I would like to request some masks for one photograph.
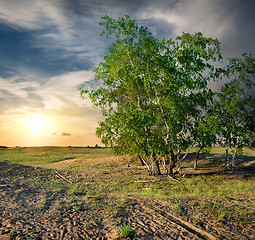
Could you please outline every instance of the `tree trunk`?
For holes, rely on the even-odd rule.
[[[154,176],[159,175],[161,175],[161,172],[159,166],[158,160],[155,155],[154,150],[151,155],[151,162],[153,174]]]
[[[160,167],[159,166],[158,160],[155,156],[153,160],[154,164],[154,168],[155,172],[153,173],[156,175],[161,175]]]
[[[154,158],[153,153],[150,157],[151,170],[151,174],[155,175],[155,169],[154,162]]]
[[[165,157],[162,157],[162,164],[164,171],[165,169],[165,174],[168,175],[168,170],[166,166],[166,164]]]
[[[194,170],[198,169],[197,168],[197,163],[199,155],[199,151],[198,153],[197,151],[194,163]]]
[[[152,175],[152,170],[149,165],[149,160],[147,157],[147,161],[142,157],[141,157],[144,162],[144,163],[147,167],[149,175]]]
[[[176,157],[173,151],[173,150],[170,151],[170,155],[169,170],[169,174],[172,175],[173,175],[173,170],[175,166],[176,162]]]
[[[124,157],[126,159],[129,172],[132,174],[133,174],[131,170],[130,169],[130,163],[129,159],[125,154]]]
[[[138,154],[139,161],[140,159],[141,166],[145,166],[145,164],[141,156],[139,155]]]
[[[197,168],[197,164],[201,150],[204,148],[202,147],[200,147],[197,152],[196,155],[194,163],[194,170],[198,169]]]
[[[179,147],[177,154],[175,158],[176,158],[176,162],[178,166],[179,164],[178,171],[177,169],[178,173],[182,167],[181,152],[180,148]]]
[[[141,160],[146,167],[147,167],[149,175],[153,174],[152,173],[152,171],[149,165],[149,161],[148,157],[147,159],[140,155],[139,156],[140,160]]]
[[[193,146],[195,143],[194,141],[189,147],[188,149],[182,158],[180,158],[180,157],[179,155],[180,160],[179,158],[179,166],[177,170],[178,173],[181,169],[182,167],[182,162],[186,157],[188,154],[190,150]]]
[[[235,160],[236,150],[234,150],[233,152],[232,147],[230,147],[231,155],[232,153],[231,166],[232,171],[235,167]]]
[[[226,156],[227,168],[230,168],[230,161],[228,149],[228,145],[226,145]]]

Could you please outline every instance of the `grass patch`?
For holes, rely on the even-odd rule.
[[[225,147],[213,147],[210,152],[212,154],[220,154],[222,155],[226,153],[226,151]],[[241,150],[243,150],[242,155],[243,156],[255,156],[255,150],[253,149],[247,148],[249,147],[245,147]],[[195,147],[196,148],[193,148],[189,151],[191,152],[195,152],[199,149]]]
[[[79,183],[75,183],[77,184],[70,185],[69,190],[69,192],[75,195],[85,195],[88,189],[86,185]]]
[[[86,148],[58,147],[18,147],[14,148],[5,148],[0,150],[0,161],[5,162],[15,163],[27,165],[45,165],[66,160],[80,158],[78,159],[95,158],[113,156],[113,152],[109,149],[103,148]]]
[[[132,229],[130,226],[124,223],[125,224],[123,224],[119,226],[118,227],[119,231],[121,235],[121,236],[125,237],[129,237],[131,235]]]
[[[52,181],[45,181],[33,179],[30,179],[30,183],[31,182],[39,187],[43,187],[49,189],[61,191],[65,191],[69,189],[69,186],[68,185],[64,183],[60,183]]]
[[[146,168],[138,170],[134,169],[132,175],[128,170],[125,161],[119,160],[109,161],[104,159],[87,161],[83,164],[74,165],[71,163],[65,168],[69,171],[63,171],[63,175],[67,176],[68,182],[56,175],[55,170],[45,169],[50,164],[56,162],[74,158],[85,159],[108,157],[113,155],[109,149],[100,148],[95,148],[42,147],[40,148],[24,148],[0,149],[0,162],[19,163],[2,167],[3,176],[8,175],[20,181],[20,178],[25,179],[40,187],[64,191],[79,199],[86,198],[92,200],[105,211],[109,218],[125,222],[127,206],[126,199],[129,196],[145,199],[152,199],[163,200],[169,203],[171,210],[174,214],[192,222],[197,225],[203,227],[206,222],[216,222],[221,226],[227,226],[231,229],[241,229],[247,235],[245,226],[255,222],[254,201],[255,183],[254,185],[255,175],[244,176],[235,174],[189,175],[185,177],[176,176],[180,180],[180,184],[174,181],[165,176],[156,177],[148,176]],[[131,227],[127,225],[119,225],[120,234],[125,237],[128,237],[132,231]],[[82,211],[86,208],[84,202],[76,202],[70,207],[77,212]],[[250,155],[254,156],[254,152],[249,152],[245,149],[247,156],[242,158],[243,161],[252,161]],[[47,204],[46,200],[42,199],[37,208],[43,209]],[[222,154],[223,148],[212,149]],[[218,159],[214,160],[214,166],[218,164]],[[17,164],[32,165],[30,166],[22,166]],[[146,182],[138,180],[154,180]],[[30,167],[34,165],[39,165],[40,167]]]

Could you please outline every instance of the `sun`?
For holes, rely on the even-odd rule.
[[[46,128],[47,122],[45,118],[41,116],[36,116],[32,118],[29,121],[29,126],[32,134],[38,135],[39,134],[43,133],[44,129]]]

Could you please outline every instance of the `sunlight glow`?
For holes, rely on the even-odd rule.
[[[30,128],[32,133],[36,135],[39,134],[41,134],[43,132],[47,125],[47,120],[41,116],[35,116],[34,118],[30,119],[28,124]]]

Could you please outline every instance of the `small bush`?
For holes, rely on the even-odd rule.
[[[184,204],[180,203],[176,206],[175,211],[175,213],[181,216],[186,216],[188,212],[188,207]]]
[[[125,224],[121,225],[118,227],[121,235],[124,237],[126,237],[130,236],[131,232],[132,232],[132,228],[128,225],[124,223]]]

